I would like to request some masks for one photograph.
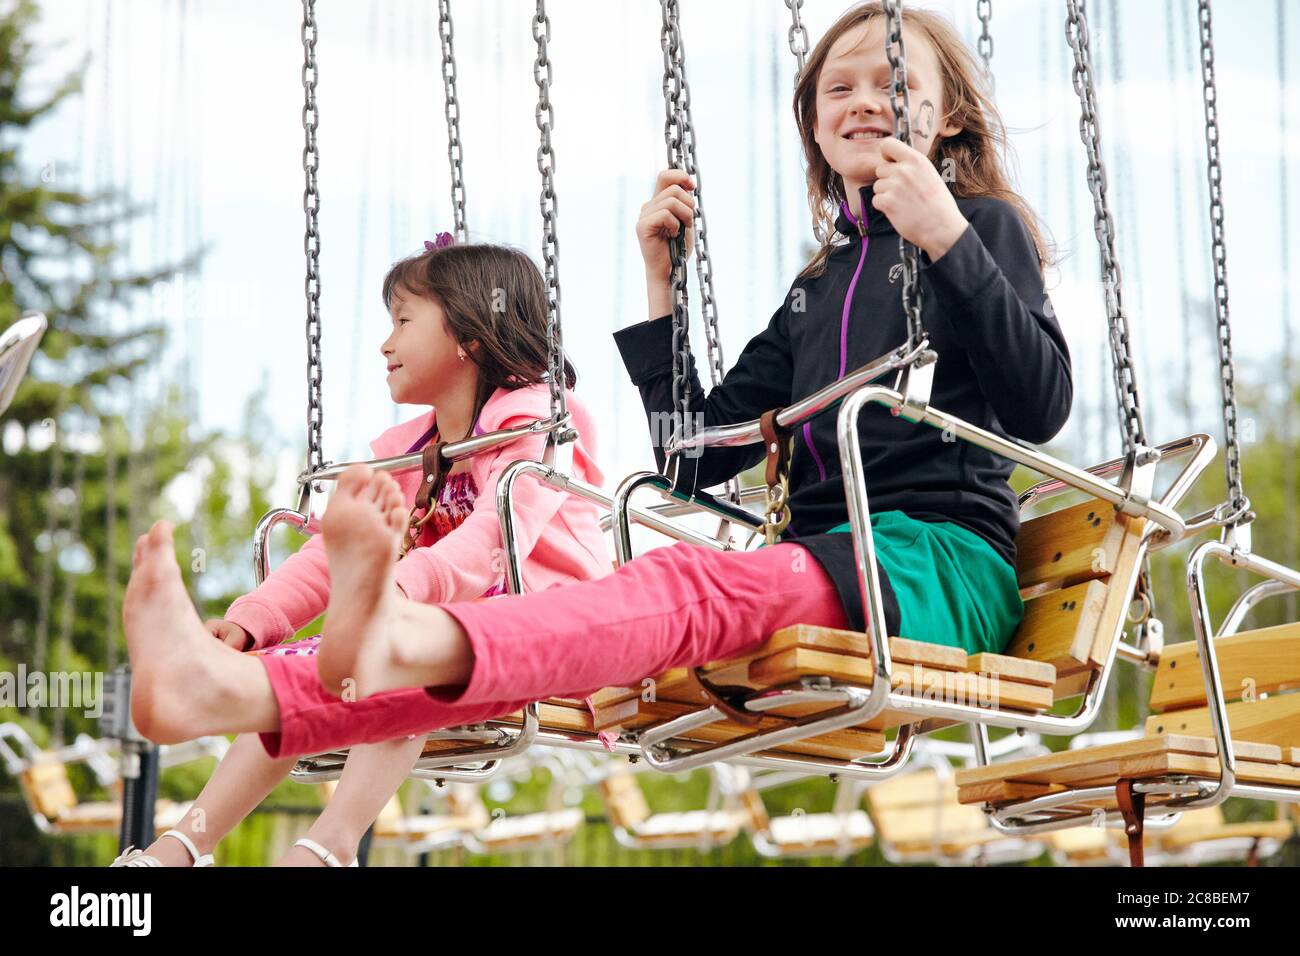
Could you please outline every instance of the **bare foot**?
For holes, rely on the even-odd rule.
[[[171,524],[160,521],[136,541],[132,572],[123,602],[123,619],[132,670],[131,689],[132,717],[139,732],[156,743],[177,743],[210,733],[278,729],[278,713],[261,665],[215,640],[202,623],[186,591],[175,558]]]
[[[376,678],[374,663],[386,660],[398,611],[394,569],[408,513],[401,490],[390,474],[357,464],[343,473],[321,522],[331,579],[325,631],[316,658],[321,683],[335,695],[347,689],[362,697],[389,688]]]

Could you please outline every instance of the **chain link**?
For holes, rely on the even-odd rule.
[[[674,409],[678,417],[674,427],[679,437],[687,437],[690,426],[690,393],[688,379],[691,363],[689,336],[689,312],[686,267],[685,235],[683,230],[669,240],[673,302],[672,337],[673,367],[672,393]],[[684,80],[682,75],[681,42],[677,0],[660,0],[662,24],[661,35],[664,69],[663,90],[665,109],[665,139],[669,168],[685,169],[685,135],[686,119],[682,111]]]
[[[910,99],[907,82],[907,64],[902,31],[902,0],[884,0],[883,4],[886,16],[886,55],[891,68],[890,104],[893,115],[893,135],[905,144],[911,145]],[[922,302],[916,247],[900,237],[899,244],[902,267],[902,302],[907,321],[909,351],[918,347],[925,335],[921,317]]]
[[[454,217],[454,233],[458,242],[468,241],[463,172],[463,156],[459,122],[460,110],[456,87],[457,71],[454,53],[454,32],[449,0],[438,0],[438,25],[442,57],[442,72],[445,101],[445,113],[448,131],[448,154],[451,176],[451,192]]]
[[[1231,514],[1228,522],[1232,527],[1248,519],[1249,502],[1244,495],[1238,429],[1238,415],[1229,313],[1221,165],[1219,151],[1219,132],[1210,0],[1198,0],[1201,62],[1204,98],[1205,127],[1212,236],[1217,340],[1225,437],[1225,466],[1228,495],[1227,504]]]
[[[537,164],[542,180],[540,206],[543,224],[543,253],[548,300],[547,339],[548,343],[549,385],[552,420],[558,421],[567,415],[563,350],[561,334],[561,298],[558,271],[557,201],[554,185],[554,154],[551,137],[554,121],[554,113],[550,97],[550,86],[553,79],[553,71],[548,51],[551,29],[545,6],[545,0],[537,0],[535,15],[532,20],[532,33],[537,45],[537,56],[534,66],[534,76],[538,91],[536,123],[540,133],[540,143],[537,153]]]
[[[319,204],[318,180],[319,156],[316,135],[319,119],[316,98],[317,68],[315,49],[317,34],[314,0],[302,0],[303,18],[301,32],[304,54],[302,77],[304,96],[302,119],[305,141],[303,156],[305,183],[303,202],[305,217],[304,251],[306,258],[306,276],[305,280],[308,406],[307,414],[308,448],[307,468],[310,473],[323,467],[321,432],[323,423],[321,346],[319,253],[320,249],[318,220]]]
[[[807,55],[810,50],[810,42],[808,33],[801,20],[801,12],[804,0],[784,0],[786,6],[791,12],[791,26],[788,32],[788,40],[791,53],[796,57],[799,69],[795,79],[796,85],[805,68]]]
[[[992,0],[977,0],[977,13],[981,26],[981,31],[978,41],[978,52],[983,64],[984,73],[991,92],[994,87],[994,77],[991,64],[993,53],[993,40],[990,30],[990,25],[992,10]]]
[[[1094,206],[1094,228],[1100,252],[1113,374],[1125,443],[1126,453],[1133,453],[1138,447],[1147,445],[1131,348],[1130,330],[1123,306],[1121,272],[1115,245],[1116,233],[1107,195],[1107,179],[1101,151],[1096,92],[1093,78],[1085,0],[1067,0],[1068,11],[1066,34],[1075,59],[1072,75],[1073,85],[1081,105],[1080,133],[1087,155],[1087,179]]]
[[[697,279],[705,334],[707,361],[711,385],[715,387],[721,383],[725,375],[725,364],[722,349],[713,277],[712,262],[708,245],[708,226],[703,203],[702,182],[697,165],[696,136],[691,110],[691,94],[687,76],[684,44],[680,28],[678,0],[671,0],[673,18],[676,24],[674,60],[675,72],[680,81],[680,111],[682,128],[683,158],[686,171],[694,183],[694,245]],[[740,496],[739,481],[733,478],[726,483],[727,495],[734,503],[739,504]]]

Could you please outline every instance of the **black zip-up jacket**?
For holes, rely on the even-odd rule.
[[[936,263],[919,252],[924,326],[938,355],[930,404],[991,432],[1035,444],[1048,442],[1065,424],[1073,400],[1069,351],[1045,291],[1032,238],[1014,206],[994,198],[956,199],[969,227]],[[841,210],[835,227],[851,239],[831,252],[823,275],[797,280],[766,328],[750,341],[720,385],[705,398],[694,367],[690,371],[691,413],[697,427],[752,421],[769,409],[790,405],[906,342],[898,235],[885,215],[872,207],[872,186],[862,188],[865,228]],[[860,415],[859,430],[871,513],[899,510],[918,520],[953,522],[977,533],[1013,566],[1019,522],[1017,500],[1008,482],[1014,462],[930,426],[911,423],[869,403]],[[850,534],[825,532],[848,520],[836,435],[837,405],[796,428],[790,471],[791,522],[783,539],[802,543],[832,578],[853,628],[865,630]],[[651,423],[657,459],[663,467],[662,433],[653,426],[673,409],[670,315],[617,331],[615,339],[633,383],[638,386]],[[680,463],[684,487],[711,488],[764,459],[764,446],[711,448]],[[896,617],[896,602],[882,575],[889,617]]]

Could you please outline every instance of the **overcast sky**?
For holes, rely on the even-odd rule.
[[[188,374],[202,427],[236,430],[246,398],[268,381],[267,414],[283,442],[288,496],[305,444],[300,4],[286,0],[45,0],[39,36],[44,58],[37,80],[45,84],[89,54],[86,94],[40,126],[24,146],[26,160],[86,189],[110,184],[159,211],[127,234],[136,268],[179,255],[186,245],[210,247],[200,275],[184,277],[181,295],[159,295],[175,334],[160,374]],[[388,331],[378,292],[387,265],[452,224],[434,0],[321,0],[319,7],[321,200],[326,458],[364,457],[371,436],[422,409],[392,407],[378,348]],[[567,349],[580,374],[579,392],[594,408],[610,480],[652,463],[636,390],[625,379],[609,332],[646,317],[643,274],[632,225],[665,159],[658,4],[648,0],[551,0],[555,133],[563,319]],[[1150,429],[1161,440],[1185,433],[1183,418],[1170,404],[1189,381],[1199,405],[1193,430],[1219,431],[1211,330],[1200,327],[1188,378],[1183,372],[1180,254],[1192,296],[1208,297],[1210,285],[1202,109],[1192,0],[1124,0],[1117,48],[1108,3],[1091,0],[1101,93],[1101,124]],[[786,47],[787,11],[781,0],[682,0],[685,39],[724,346],[731,359],[768,320],[797,272],[811,234],[797,134],[788,108],[795,61]],[[1066,259],[1050,290],[1076,359],[1076,412],[1061,440],[1089,459],[1120,449],[1107,374],[1100,365],[1104,319],[1075,97],[1069,81],[1063,2],[993,0],[997,99],[1013,135],[1019,188],[1048,224]],[[1215,21],[1233,317],[1242,379],[1276,384],[1284,317],[1278,182],[1281,150],[1295,162],[1300,121],[1281,131],[1274,0],[1218,2]],[[530,0],[455,0],[454,9],[469,224],[472,237],[541,252]],[[978,30],[974,0],[918,4],[945,12],[972,46]],[[814,42],[847,5],[843,0],[806,0],[804,17]]]

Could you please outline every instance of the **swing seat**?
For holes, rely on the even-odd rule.
[[[758,791],[751,787],[740,794],[741,803],[748,813],[753,842],[760,855],[772,858],[815,856],[847,857],[870,846],[876,835],[868,814],[860,809],[838,812],[805,813],[770,817]]]
[[[1084,788],[1118,784],[1121,779],[1154,781],[1178,777],[1212,782],[1219,779],[1220,768],[1212,733],[1198,646],[1193,640],[1164,648],[1152,684],[1150,709],[1155,712],[1146,722],[1142,738],[958,771],[957,778],[961,803],[985,803],[997,809],[1022,800]],[[1285,693],[1300,686],[1300,622],[1218,637],[1214,644],[1240,782],[1263,784],[1294,792],[1294,800],[1300,801],[1300,693]],[[1063,815],[1100,808],[1117,809],[1115,793],[1104,799],[1062,804],[1046,812]],[[1169,802],[1173,795],[1148,793],[1145,798],[1148,807]]]
[[[781,745],[772,753],[850,760],[883,752],[885,730],[920,721],[910,704],[928,701],[968,703],[990,713],[1042,714],[1062,699],[1083,693],[1100,678],[1118,640],[1146,547],[1146,520],[1125,515],[1095,498],[1024,521],[1017,539],[1017,576],[1025,606],[1025,616],[1003,654],[968,654],[962,649],[898,637],[890,637],[892,695],[885,710],[864,724]],[[710,663],[700,670],[711,686],[727,688],[737,709],[754,696],[774,690],[831,684],[870,690],[873,672],[872,650],[868,634],[797,624],[779,631],[744,657]],[[608,688],[593,696],[596,730],[644,730],[708,706],[683,668],[659,675],[648,687]],[[765,712],[755,728],[723,720],[705,724],[667,742],[675,749],[689,750],[784,727],[799,719],[838,708],[842,701],[798,703]],[[922,724],[926,733],[954,722],[931,719]]]
[[[923,769],[885,780],[868,788],[866,797],[881,849],[888,860],[897,863],[970,863],[980,861],[998,863],[1033,859],[1043,852],[1041,841],[1008,836],[993,829],[981,810],[960,804],[951,778],[942,777],[933,769]]]
[[[420,843],[427,847],[431,844],[453,844],[459,841],[460,832],[477,824],[476,820],[453,813],[447,814],[426,814],[406,815],[396,792],[387,802],[372,825],[372,836],[377,845],[401,846],[410,850],[410,844]],[[327,780],[320,784],[320,793],[324,805],[333,797],[338,785],[336,780]]]
[[[635,848],[659,848],[721,846],[735,838],[750,818],[744,808],[652,813],[632,773],[616,770],[598,784],[616,838],[621,844]]]
[[[486,852],[494,853],[507,852],[519,852],[564,844],[570,840],[585,820],[583,813],[579,808],[568,808],[560,811],[542,812],[496,818],[485,827],[474,831],[473,836]]]
[[[122,806],[120,802],[110,801],[80,802],[68,776],[66,763],[50,758],[41,758],[19,773],[20,788],[39,830],[59,835],[118,831],[122,821]],[[166,800],[157,800],[155,806],[155,835],[180,824],[190,807],[190,803],[176,803]]]

